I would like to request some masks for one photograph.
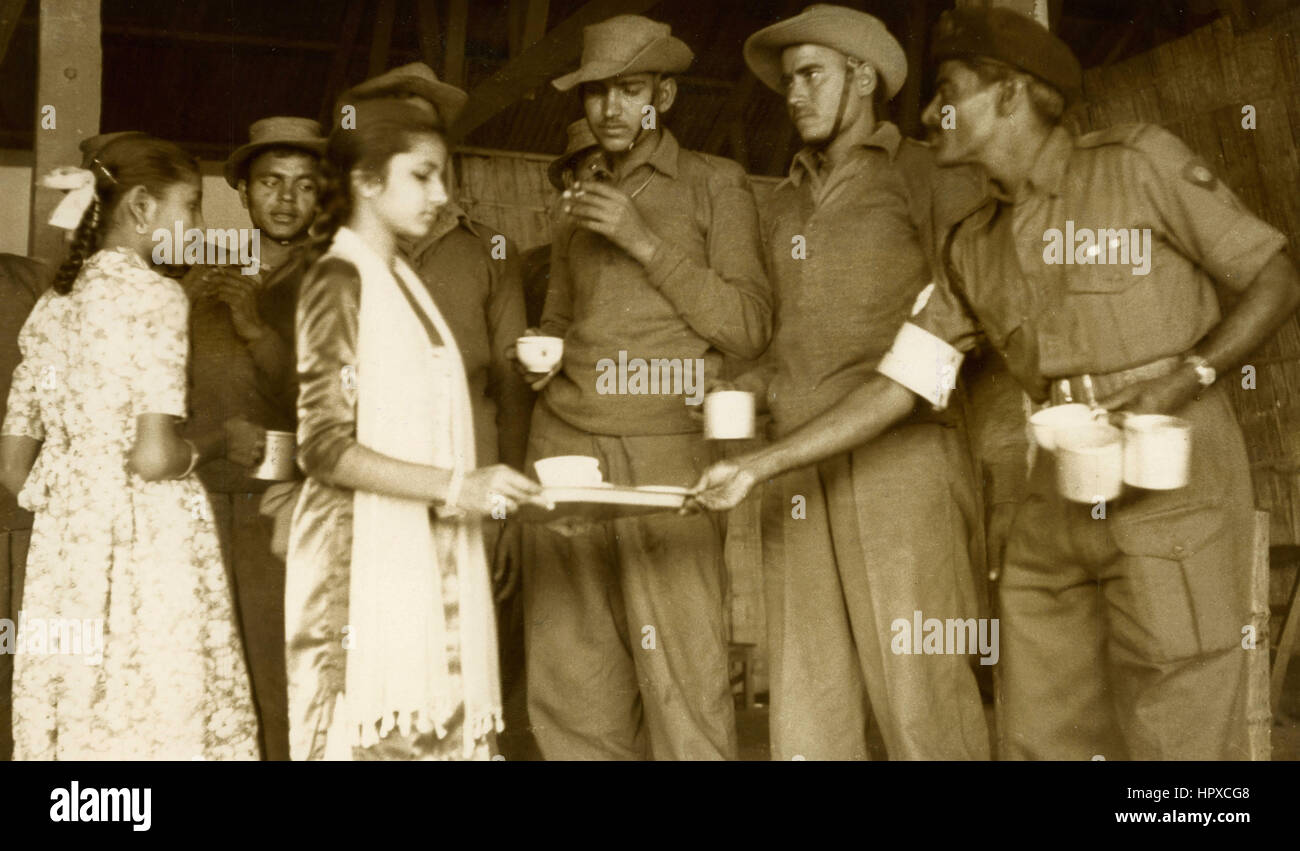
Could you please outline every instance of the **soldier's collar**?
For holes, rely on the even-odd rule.
[[[902,141],[902,134],[892,122],[880,121],[868,137],[855,145],[854,149],[878,148],[886,152],[892,161],[896,157]],[[807,145],[795,155],[786,180],[796,187],[800,185],[806,175],[819,173],[823,156],[821,150]]]
[[[668,128],[662,127],[657,132],[644,134],[624,164],[620,178],[625,178],[642,165],[648,165],[670,178],[676,178],[678,171],[678,157],[680,150],[680,145]]]
[[[426,235],[405,245],[407,256],[413,259],[418,258],[432,246],[437,244],[441,239],[457,227],[463,227],[478,238],[478,232],[467,213],[454,201],[448,200],[439,210],[432,226]]]
[[[1024,191],[1034,191],[1043,192],[1053,196],[1059,195],[1064,179],[1069,159],[1074,147],[1074,137],[1062,126],[1057,126],[1051,132],[1039,151],[1029,174]]]

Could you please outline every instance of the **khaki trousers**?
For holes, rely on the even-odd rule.
[[[234,595],[254,698],[259,714],[264,759],[288,761],[288,720],[284,625],[285,621],[285,563],[271,552],[272,521],[258,513],[262,494],[236,494],[208,492]]]
[[[524,603],[529,715],[538,745],[546,759],[734,759],[737,747],[723,611],[724,571],[718,519],[704,513],[685,517],[663,513],[588,525],[572,535],[534,524],[525,530]],[[710,449],[698,434],[634,437],[597,436],[578,431],[557,419],[542,403],[534,411],[528,462],[553,455],[578,454],[599,457],[606,482],[692,486],[710,459]]]
[[[915,612],[939,620],[979,618],[969,554],[973,498],[956,431],[935,424],[912,424],[896,428],[864,447],[808,468],[796,470],[765,486],[763,548],[771,662],[771,742],[773,759],[867,759],[867,723],[873,709],[890,759],[988,759],[989,739],[969,648],[966,653],[896,653],[894,621],[905,620],[910,635]]]
[[[1193,425],[1191,474],[1187,487],[1172,491],[1128,491],[1106,508],[1104,519],[1097,518],[1092,505],[1068,502],[1057,494],[1054,457],[1041,452],[1032,478],[1030,495],[1018,513],[1009,538],[999,592],[1002,621],[1005,759],[1246,759],[1245,697],[1248,653],[1242,646],[1243,626],[1250,623],[1249,591],[1254,501],[1242,434],[1222,388],[1216,387],[1178,413]]]

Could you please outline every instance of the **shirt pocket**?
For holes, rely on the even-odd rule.
[[[1068,266],[1065,275],[1066,290],[1072,294],[1120,294],[1126,292],[1142,280],[1143,276],[1134,274],[1134,266],[1130,264]]]

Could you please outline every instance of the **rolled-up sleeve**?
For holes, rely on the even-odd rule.
[[[304,278],[296,310],[296,341],[299,385],[298,404],[298,464],[306,475],[328,482],[342,454],[356,442],[357,337],[360,294],[360,275],[352,264],[335,257],[318,263]]]
[[[1141,129],[1130,143],[1140,154],[1123,159],[1122,185],[1130,187],[1150,204],[1163,231],[1160,235],[1171,242],[1185,255],[1207,270],[1218,282],[1236,291],[1245,291],[1274,255],[1286,246],[1287,238],[1279,230],[1251,213],[1236,195],[1177,137],[1160,127],[1148,126]]]
[[[946,408],[950,394],[956,385],[958,371],[965,353],[974,347],[978,338],[978,325],[943,277],[939,275],[918,297],[910,320],[904,323],[890,349],[880,361],[877,371],[902,385],[930,403],[936,409]]]
[[[734,163],[720,166],[708,185],[706,214],[708,266],[703,266],[691,259],[681,248],[663,239],[646,268],[648,280],[667,298],[693,330],[725,354],[747,359],[757,358],[766,348],[771,335],[772,307],[771,292],[763,264],[763,250],[756,202],[742,169]]]

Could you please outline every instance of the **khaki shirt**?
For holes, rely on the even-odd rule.
[[[430,233],[403,252],[427,288],[453,333],[464,364],[474,416],[478,466],[487,466],[500,460],[522,466],[533,392],[512,367],[505,352],[526,329],[522,276],[522,258],[513,242],[497,240],[499,249],[492,243],[498,232],[472,220],[455,204],[444,205]]]
[[[1036,158],[1028,181],[1017,198],[997,197],[962,222],[951,238],[947,280],[940,279],[882,363],[879,370],[936,404],[944,404],[943,380],[923,380],[926,370],[952,371],[951,351],[967,352],[982,335],[1003,355],[1012,373],[1036,401],[1046,400],[1051,378],[1115,372],[1189,351],[1221,320],[1214,283],[1244,291],[1286,241],[1282,233],[1249,213],[1234,194],[1177,138],[1155,125],[1125,125],[1074,138],[1061,127],[1053,131]],[[1134,264],[1134,230],[1151,244],[1141,264]],[[1067,264],[1052,229],[1075,238],[1065,247],[1075,261]],[[947,351],[930,344],[935,338],[953,348]],[[1129,241],[1129,263],[1124,263],[1124,240]]]
[[[931,280],[934,222],[944,220],[946,210],[962,204],[962,216],[975,206],[983,188],[967,170],[938,170],[928,148],[902,136],[895,125],[883,121],[862,144],[852,149],[828,174],[819,169],[815,153],[804,149],[795,158],[788,178],[776,187],[768,202],[768,264],[776,304],[773,342],[768,357],[768,404],[781,434],[814,418],[864,381],[888,349],[900,324],[908,318],[919,293]]]
[[[618,363],[622,350],[628,359],[706,359],[706,374],[720,376],[721,353],[750,360],[764,351],[770,337],[771,305],[755,200],[742,168],[734,161],[681,149],[672,132],[662,129],[656,141],[633,152],[617,180],[617,187],[631,196],[650,229],[663,240],[647,267],[603,237],[584,229],[562,229],[553,248],[550,285],[541,327],[544,334],[564,337],[563,370],[546,386],[544,401],[561,420],[588,433],[618,435],[687,433],[701,430],[681,394],[601,394],[596,386],[602,359]]]

